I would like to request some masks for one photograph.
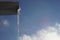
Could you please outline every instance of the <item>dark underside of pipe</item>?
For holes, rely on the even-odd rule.
[[[13,2],[3,1],[5,2],[1,1],[0,4],[0,15],[17,15],[17,11],[19,8],[19,2]]]

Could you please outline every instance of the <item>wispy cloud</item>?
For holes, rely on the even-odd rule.
[[[56,27],[54,26],[53,28],[52,26],[48,26],[48,28],[39,30],[36,32],[36,34],[29,35],[25,34],[23,36],[20,36],[20,39],[19,40],[60,40],[60,34],[59,33],[60,30],[58,30],[59,28],[58,27],[60,27],[59,25],[60,25],[60,24],[57,23],[56,25]],[[56,28],[57,27],[57,28]],[[58,29],[57,28],[58,28]]]
[[[3,26],[9,26],[9,21],[7,20],[3,20],[2,22]]]
[[[6,19],[1,19],[0,24],[0,31],[4,31],[5,30],[10,26],[10,22]]]

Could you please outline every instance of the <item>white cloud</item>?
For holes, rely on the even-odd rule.
[[[59,31],[57,28],[50,26],[48,28],[44,29],[42,29],[36,32],[36,34],[32,34],[32,36],[30,35],[24,34],[22,37],[21,35],[19,40],[60,40],[60,36],[59,33],[58,35]],[[59,27],[60,24],[57,24],[56,27],[58,26],[59,28],[60,26]]]
[[[2,22],[3,26],[9,26],[9,24],[8,20],[3,20]]]

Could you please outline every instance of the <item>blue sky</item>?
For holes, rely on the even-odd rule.
[[[60,0],[20,0],[21,11],[20,20],[20,36],[25,35],[23,34],[31,35],[36,33],[36,31],[41,30],[43,28],[45,28],[49,26],[53,26],[57,23],[60,23]]]
[[[16,15],[13,15],[9,16],[0,16],[0,40],[17,40],[17,16]]]
[[[57,24],[59,24],[60,25],[60,0],[20,0],[20,5],[21,5],[21,15],[20,15],[20,40],[57,40],[58,39],[60,40],[59,38],[60,38],[60,37],[56,36],[56,34],[55,33],[57,33],[60,34],[60,32],[59,31],[60,31],[60,29],[59,28],[60,26],[58,27],[58,25]],[[50,34],[50,32],[49,31],[47,35],[49,39],[46,38],[46,39],[43,38],[42,39],[39,39],[41,36],[37,36],[37,35],[41,35],[41,34],[39,34],[39,33],[41,33],[41,32],[38,32],[38,34],[35,34],[37,31],[42,31],[42,35],[44,35],[43,33],[45,33],[46,31],[44,31],[45,29],[47,30],[47,27],[50,31],[53,29],[54,30],[55,27],[57,30],[59,30],[58,32],[55,31],[55,33],[52,33]],[[52,29],[48,28],[48,27],[54,27],[54,28],[51,28]],[[56,38],[56,39],[53,39]],[[52,35],[50,36],[50,35]],[[54,36],[54,38],[53,37]],[[56,26],[57,25],[57,26]],[[42,31],[43,30],[43,31]],[[48,35],[49,35],[49,36]],[[52,36],[53,35],[53,36]],[[39,38],[38,37],[39,37]],[[52,37],[52,38],[51,38]],[[35,38],[35,39],[34,38]]]
[[[20,7],[21,7],[21,12],[20,12],[20,40],[24,40],[25,37],[25,40],[28,39],[29,40],[31,39],[31,40],[34,40],[33,38],[35,37],[36,38],[35,40],[41,40],[39,39],[40,38],[42,37],[43,40],[46,40],[47,39],[47,40],[56,40],[54,39],[55,38],[59,40],[60,36],[57,35],[56,33],[59,33],[60,30],[58,30],[58,32],[56,31],[60,27],[60,1],[59,0],[19,0],[20,3]],[[16,15],[12,15],[12,16],[0,16],[0,23],[1,25],[0,25],[0,40],[17,40],[17,18],[16,18],[17,16]],[[45,36],[45,33],[48,32],[48,33],[45,39],[43,39],[43,37],[42,36]],[[42,36],[41,37],[37,38],[38,35],[41,35],[42,34]],[[54,37],[54,38],[51,38],[51,37]],[[57,27],[57,29],[55,27]],[[42,33],[44,33],[43,35]],[[34,34],[37,33],[37,34]],[[58,25],[56,26],[56,25]],[[51,30],[53,30],[51,31]],[[54,31],[52,32],[52,31]],[[50,35],[52,35],[50,36]],[[47,38],[47,37],[49,37]],[[51,27],[50,27],[51,26]],[[53,27],[52,26],[53,26]],[[57,26],[58,26],[58,27]],[[45,29],[46,29],[46,30]],[[44,31],[45,30],[45,31]],[[51,32],[51,33],[50,32]],[[36,35],[37,35],[37,36]],[[53,35],[53,36],[52,36]]]

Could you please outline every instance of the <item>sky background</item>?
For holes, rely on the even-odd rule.
[[[18,30],[17,23],[17,16],[15,15],[8,16],[10,15],[6,16],[0,16],[0,40],[17,40],[17,28]]]
[[[21,13],[20,16],[20,36],[25,35],[23,34],[31,35],[36,33],[36,31],[41,30],[43,28],[47,28],[49,26],[53,26],[57,23],[60,23],[60,0],[20,0]]]
[[[57,40],[57,39],[60,40],[59,38],[60,38],[60,36],[57,35],[57,34],[54,33],[59,33],[60,30],[56,31],[60,27],[60,0],[19,0],[20,3],[20,7],[21,7],[21,12],[20,12],[20,40],[30,40],[31,39],[31,40],[34,40],[34,36],[36,38],[35,40],[40,40],[41,39],[42,40],[43,39],[43,40],[46,40],[47,39],[47,40]],[[17,16],[16,15],[11,15],[11,16],[0,16],[0,40],[17,40]],[[45,33],[46,33],[46,31],[48,31],[48,33],[45,39],[43,39],[43,37],[42,36],[44,36]],[[42,34],[42,36],[40,37],[41,36],[37,37],[38,35],[41,35]],[[50,33],[51,29],[53,31],[53,33],[52,32]],[[53,26],[53,27],[49,27],[49,26]],[[45,30],[45,28],[48,28]],[[57,27],[57,29],[55,27]],[[44,33],[43,35],[42,33]],[[33,35],[33,37],[31,37]],[[52,37],[54,37],[53,39]],[[10,0],[13,1],[13,0]],[[57,25],[57,26],[54,26]],[[34,33],[37,33],[37,34]],[[27,35],[29,35],[27,36]],[[52,36],[52,35],[54,35]],[[24,38],[26,38],[24,39]],[[39,39],[39,38],[41,38]],[[56,23],[57,23],[57,24]],[[58,27],[57,26],[58,26]],[[45,30],[45,31],[44,30]],[[36,35],[37,35],[37,36]],[[51,35],[51,36],[50,36]],[[41,37],[42,37],[42,38]],[[48,37],[48,38],[47,38]],[[56,39],[55,39],[56,38]]]

